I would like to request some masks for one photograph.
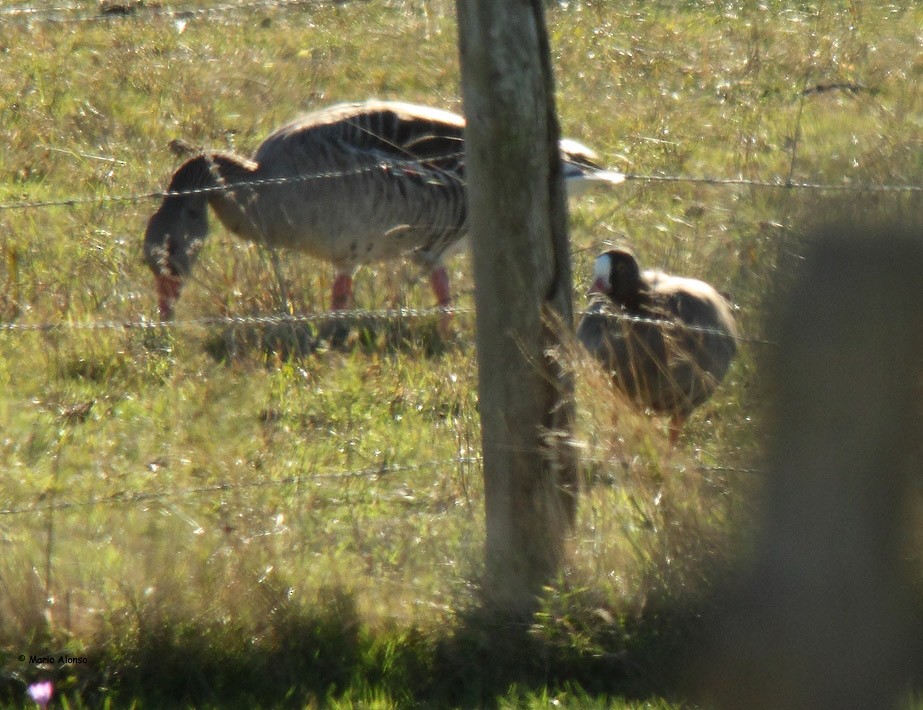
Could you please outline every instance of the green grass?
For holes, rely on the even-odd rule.
[[[679,450],[668,450],[664,426],[626,408],[594,367],[575,352],[585,488],[569,562],[531,626],[505,641],[478,607],[484,523],[479,447],[473,319],[460,315],[454,342],[440,344],[428,320],[376,325],[350,348],[285,358],[251,330],[189,324],[169,331],[66,328],[0,332],[0,509],[40,511],[0,514],[0,705],[20,707],[25,683],[49,675],[66,707],[358,707],[457,706],[678,708],[687,698],[678,673],[685,652],[702,631],[726,562],[746,537],[749,500],[759,478],[735,469],[759,467],[763,392],[758,373],[768,346],[747,341],[723,388],[691,420]],[[0,204],[82,197],[119,198],[77,205],[0,211],[0,320],[28,325],[151,319],[156,307],[139,244],[155,199],[120,199],[162,190],[176,164],[169,140],[250,153],[271,129],[302,111],[342,100],[397,98],[461,110],[452,2],[374,2],[222,14],[177,22],[151,13],[95,23],[0,23]],[[610,166],[634,173],[862,183],[923,183],[920,8],[913,4],[600,2],[566,2],[548,9],[563,133],[594,146]],[[765,312],[799,250],[802,224],[835,201],[815,191],[635,181],[617,193],[572,204],[571,226],[577,307],[594,257],[608,241],[628,241],[645,263],[702,278],[733,294],[744,333],[759,337]],[[178,320],[280,311],[266,256],[215,228],[179,307]],[[363,269],[357,280],[357,302],[365,308],[432,305],[426,283],[409,265]],[[326,308],[331,268],[297,254],[282,254],[282,273],[296,313]],[[856,193],[849,207],[858,213],[919,213],[920,196],[906,193]],[[472,306],[469,260],[460,256],[450,266],[460,306]],[[17,657],[65,653],[87,657],[87,664],[42,669]],[[803,89],[835,82],[864,87],[802,94]]]

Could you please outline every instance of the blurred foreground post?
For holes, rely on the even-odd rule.
[[[557,345],[559,328],[572,329],[571,279],[563,182],[561,172],[550,57],[541,0],[458,0],[462,84],[466,119],[466,175],[476,291],[480,408],[486,497],[488,598],[500,611],[516,617],[532,612],[542,585],[555,575],[563,554],[565,536],[576,512],[576,463],[569,444],[573,415],[572,380],[559,370],[549,351]]]
[[[906,516],[911,474],[921,475],[923,350],[923,239],[909,231],[878,226],[862,230],[838,226],[817,239],[776,332],[778,347],[769,385],[774,396],[770,466],[754,570],[736,607],[720,625],[719,653],[708,675],[709,692],[718,707],[758,709],[881,708],[897,706],[908,677],[913,632],[905,572]]]

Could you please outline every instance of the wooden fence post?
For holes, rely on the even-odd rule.
[[[923,430],[923,239],[909,230],[874,225],[863,229],[840,225],[820,235],[810,253],[777,332],[778,349],[769,380],[774,398],[770,465],[753,572],[733,609],[719,626],[719,651],[709,674],[709,689],[719,707],[755,709],[861,708],[897,706],[908,677],[912,631],[905,572],[906,514],[911,474],[920,477]]]
[[[477,307],[477,342],[487,521],[487,597],[501,611],[517,617],[533,611],[539,590],[556,573],[562,557],[566,532],[575,515],[577,470],[570,442],[573,383],[549,355],[561,328],[572,329],[571,278],[563,181],[557,144],[559,133],[555,112],[550,58],[542,0],[458,0],[462,84],[466,119],[466,171]]]

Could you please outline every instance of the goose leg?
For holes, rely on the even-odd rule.
[[[331,306],[332,310],[345,310],[351,301],[352,295],[352,279],[350,275],[346,273],[338,273],[335,278],[332,289],[332,297]]]
[[[179,297],[182,284],[181,280],[176,276],[169,274],[160,273],[155,276],[159,310],[160,317],[162,321],[167,321],[172,319],[174,314],[174,304]]]
[[[352,302],[352,278],[349,272],[337,272],[332,288],[331,311],[345,311]],[[350,331],[350,325],[347,320],[334,317],[321,328],[321,338],[329,341],[332,347],[339,348],[346,347]]]
[[[452,302],[450,292],[448,274],[444,266],[439,266],[430,272],[430,283],[437,300],[437,304],[442,307],[450,307]],[[447,312],[440,315],[440,331],[443,336],[447,335],[451,332],[452,314]]]
[[[682,415],[675,415],[671,417],[669,425],[669,438],[671,446],[675,447],[677,445],[681,431],[685,421],[686,417]]]

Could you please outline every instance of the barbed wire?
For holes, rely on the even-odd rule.
[[[88,508],[109,505],[134,505],[176,498],[186,498],[209,494],[251,489],[274,488],[345,479],[383,477],[391,474],[413,472],[451,466],[476,464],[481,462],[481,456],[460,456],[447,459],[437,459],[411,464],[383,464],[355,470],[323,472],[289,476],[279,479],[250,481],[233,483],[225,481],[197,486],[166,490],[131,492],[120,491],[109,495],[93,497],[81,500],[54,500],[0,509],[0,516],[9,516]]]
[[[425,318],[437,315],[471,315],[473,309],[448,306],[428,308],[369,309],[349,309],[292,315],[213,316],[187,320],[163,321],[144,319],[29,323],[13,322],[0,322],[0,332],[49,332],[59,330],[148,330],[222,325],[227,326],[263,326],[305,324],[325,322],[367,322],[371,320],[392,320]],[[349,170],[329,171],[286,177],[261,178],[233,183],[175,191],[153,192],[122,195],[73,197],[50,200],[0,204],[0,211],[32,209],[114,202],[136,202],[141,200],[203,195],[320,180],[350,177],[382,170],[416,169],[421,161],[399,161],[357,167]],[[723,178],[669,175],[645,175],[626,174],[627,180],[657,182],[680,182],[718,186],[746,186],[774,188],[841,191],[845,190],[873,192],[923,191],[923,186],[891,184],[839,184],[794,182],[789,179],[758,180],[743,178]],[[611,312],[595,312],[594,315],[620,321],[732,338],[740,342],[774,345],[772,341],[757,336],[731,335],[721,330],[664,319]],[[437,162],[459,157],[458,151],[425,162]],[[581,311],[576,315],[588,315],[589,311]]]
[[[686,323],[668,318],[659,318],[635,315],[623,312],[609,311],[579,310],[576,315],[590,315],[603,318],[617,322],[624,322],[641,325],[649,325],[666,330],[673,330],[691,332],[731,339],[741,342],[748,342],[775,346],[775,342],[760,337],[730,333],[724,330],[717,328]]]
[[[124,2],[101,2],[96,10],[91,10],[84,5],[68,4],[45,8],[17,7],[0,9],[0,22],[13,22],[25,25],[38,24],[73,24],[133,20],[147,20],[160,18],[170,20],[192,20],[241,12],[253,12],[261,10],[294,9],[335,4],[343,0],[248,0],[237,3],[217,3],[203,7],[201,4],[168,6],[157,4],[148,5],[128,0]],[[355,3],[361,0],[350,0]]]
[[[344,320],[385,320],[405,318],[416,318],[445,313],[455,313],[469,310],[445,306],[428,308],[406,308],[374,310],[370,309],[345,309],[294,315],[283,314],[275,315],[208,316],[183,320],[160,321],[143,317],[137,320],[120,320],[116,319],[30,323],[12,322],[0,322],[0,332],[48,332],[60,330],[153,330],[220,325],[237,326],[255,326],[311,323]]]
[[[449,306],[435,306],[427,308],[361,309],[342,309],[300,314],[208,316],[183,320],[163,321],[143,318],[136,320],[108,320],[66,321],[54,323],[24,323],[10,322],[0,323],[0,332],[34,331],[45,332],[60,330],[155,330],[222,325],[227,326],[267,326],[309,324],[342,321],[353,321],[358,322],[382,320],[416,319],[445,314],[467,315],[474,313],[474,309]]]
[[[321,483],[327,481],[369,478],[380,478],[402,473],[410,473],[447,467],[481,465],[484,460],[479,454],[438,459],[409,464],[391,464],[385,463],[360,469],[319,472],[287,476],[279,479],[268,479],[240,482],[221,481],[203,485],[151,491],[122,491],[77,500],[73,499],[58,500],[48,494],[41,496],[48,499],[23,505],[0,508],[0,518],[5,517],[78,510],[107,506],[134,506],[180,498],[186,499],[200,496],[248,490],[280,488]],[[761,469],[726,465],[686,464],[675,463],[667,467],[679,474],[691,470],[703,473],[740,473],[750,475],[764,475],[765,471]],[[636,462],[620,457],[607,456],[584,458],[583,463],[611,464],[623,469],[632,468]]]
[[[734,186],[839,192],[923,192],[923,185],[905,184],[849,183],[831,183],[796,181],[789,178],[755,179],[740,177],[718,177],[652,174],[625,173],[625,179],[629,181],[687,183],[715,186]]]
[[[686,473],[691,470],[701,473],[738,473],[750,476],[763,476],[768,473],[765,469],[743,466],[708,464],[697,464],[665,463],[661,462],[657,465],[678,474]],[[634,461],[618,456],[607,456],[588,460],[592,463],[611,464],[627,470],[636,465]]]
[[[463,155],[456,151],[451,153],[422,160],[407,160],[395,159],[344,170],[332,170],[288,176],[271,177],[231,182],[223,181],[219,184],[174,191],[161,191],[116,195],[75,196],[43,200],[26,200],[18,202],[0,204],[0,211],[39,209],[50,207],[73,207],[91,204],[122,202],[138,202],[143,200],[216,194],[270,186],[281,186],[321,180],[338,179],[388,171],[401,170],[418,171],[422,168],[427,168],[434,176],[445,171],[430,165],[443,161],[448,161]]]
[[[96,195],[63,197],[44,200],[25,200],[17,202],[0,203],[0,211],[40,209],[54,207],[76,207],[84,205],[125,202],[138,202],[143,200],[213,194],[245,189],[292,184],[317,180],[345,178],[380,171],[384,169],[413,169],[425,164],[459,157],[460,153],[456,152],[423,161],[391,161],[347,170],[329,171],[285,177],[262,178],[225,184],[174,191],[155,191],[116,195]],[[923,193],[923,185],[907,184],[802,182],[779,178],[765,179],[754,179],[739,177],[718,177],[656,174],[624,173],[627,181],[658,183],[662,182],[700,184],[719,187],[728,186],[817,191],[868,193],[887,192],[891,193],[904,192]]]
[[[16,333],[68,331],[127,330],[144,330],[151,331],[215,326],[248,327],[299,325],[333,322],[349,322],[359,324],[375,321],[395,321],[405,319],[423,319],[441,315],[471,316],[476,313],[476,308],[452,306],[434,306],[424,308],[364,309],[341,309],[299,314],[208,316],[190,319],[165,321],[143,318],[136,320],[118,320],[114,319],[31,323],[13,322],[0,322],[0,333]],[[599,311],[582,309],[575,312],[577,316],[591,315],[613,321],[655,326],[667,330],[676,330],[692,332],[732,339],[738,342],[772,345],[777,343],[761,337],[739,334],[732,334],[716,328],[684,323],[675,320],[632,315],[627,313]]]

